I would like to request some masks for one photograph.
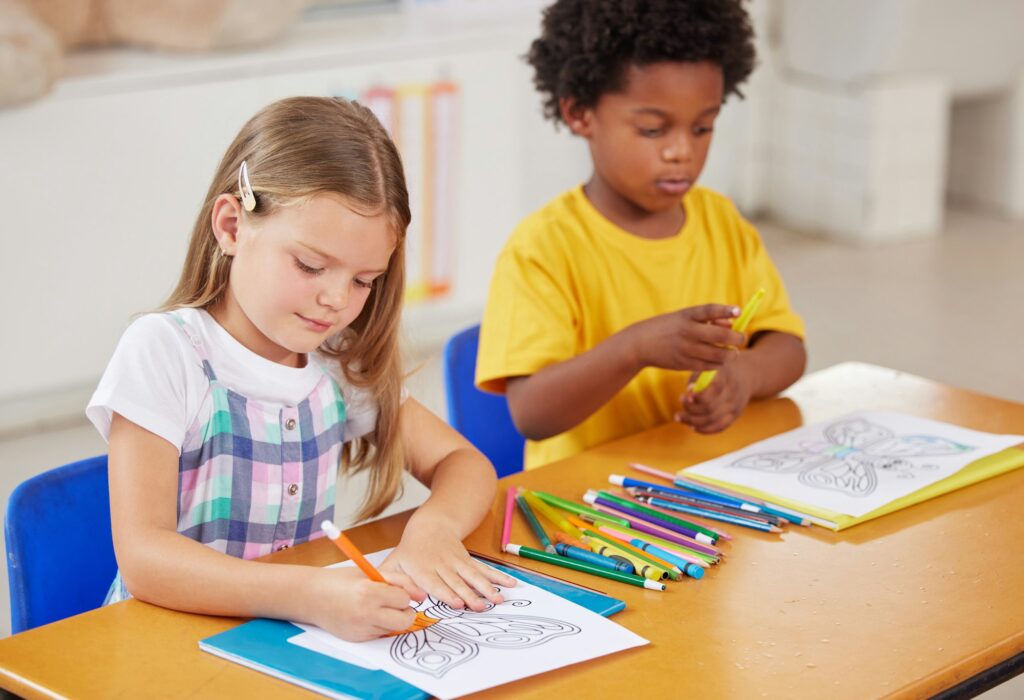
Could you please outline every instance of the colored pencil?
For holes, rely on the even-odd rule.
[[[608,483],[625,488],[636,488],[652,490],[683,497],[700,499],[710,502],[737,508],[746,511],[757,513],[761,512],[761,507],[747,503],[737,503],[736,499],[722,497],[686,489],[676,488],[613,474],[608,477]]]
[[[372,581],[391,585],[365,557],[359,549],[328,519],[321,522],[321,529],[332,542]],[[392,636],[408,632],[414,632],[430,626],[439,621],[426,615],[420,611],[416,611],[416,618],[412,626],[405,630],[393,632],[386,636]]]
[[[621,559],[628,561],[633,565],[635,574],[652,580],[659,581],[669,576],[668,571],[632,553],[626,551],[622,548],[588,535],[584,535],[584,540],[591,548],[595,552],[609,557]]]
[[[635,570],[632,564],[627,561],[617,560],[582,548],[567,544],[560,543],[555,545],[556,553],[561,556],[593,564],[600,567],[629,574],[633,574]]]
[[[646,507],[670,517],[681,517],[678,512],[674,512],[651,505],[641,504],[635,497],[633,493],[619,487],[612,486],[604,493],[609,493],[629,503],[642,507]],[[712,533],[719,539],[728,541],[732,539],[731,535],[724,531],[715,527],[711,523],[700,517],[694,516],[682,521],[688,523]]]
[[[557,531],[554,535],[556,542],[580,548],[580,549],[589,550],[590,548],[584,543],[581,540],[571,536],[561,531]]]
[[[657,539],[650,535],[642,537],[637,533],[631,533],[626,529],[614,529],[606,525],[599,528],[600,532],[605,534],[618,540],[632,544],[634,540],[640,540],[652,544],[658,544],[655,542],[651,542],[649,538]],[[679,553],[675,556],[688,562],[702,567],[702,568],[710,566],[714,560],[706,555],[701,555],[698,553]],[[678,566],[675,562],[671,562],[673,566]]]
[[[651,497],[641,496],[640,501],[659,508],[686,513],[690,515],[696,515],[762,531],[775,533],[782,532],[781,528],[762,521],[753,520],[693,507],[688,505]]]
[[[702,543],[669,529],[650,522],[624,515],[629,521],[631,530],[660,538],[691,550],[711,556],[717,559],[725,556],[725,551],[714,546]],[[603,508],[605,506],[597,506]]]
[[[541,491],[532,491],[536,496],[550,505],[572,513],[577,515],[584,514],[588,514],[625,526],[626,522],[621,518],[601,513],[593,509]]]
[[[808,526],[819,519],[808,514],[757,498],[717,485],[712,485],[687,477],[677,476],[674,482],[677,486],[726,498],[730,498],[741,503],[749,503],[760,507],[767,512],[776,515],[801,526]]]
[[[584,497],[585,501],[591,504],[603,505],[623,514],[632,515],[640,519],[662,526],[706,544],[714,544],[717,540],[717,535],[709,535],[690,527],[688,522],[662,514],[635,502],[626,502],[622,499],[613,499],[607,497],[612,495],[605,492],[594,493],[588,492]]]
[[[648,551],[671,562],[675,560],[679,563],[683,571],[686,575],[696,579],[702,578],[704,574],[704,569],[699,565],[684,561],[673,554],[643,540],[636,539],[631,543],[635,546],[645,551]]]
[[[516,492],[515,487],[509,486],[506,492],[506,498],[503,525],[500,544],[503,550],[510,540],[513,513],[515,506],[515,500]]]
[[[625,553],[641,559],[665,571],[668,576],[674,580],[678,580],[682,574],[682,570],[674,564],[666,561],[652,554],[647,553],[636,547],[626,540],[593,531],[588,529],[585,533],[586,537],[595,538]]]
[[[491,564],[495,564],[517,570],[527,574],[534,575],[583,590],[603,595],[609,595],[604,591],[600,590],[527,567],[500,559],[472,550],[467,550],[471,556]]]
[[[619,545],[622,543],[628,544],[623,548],[629,551],[635,550],[633,553],[646,559],[651,563],[667,571],[670,575],[673,573],[682,574],[681,570],[673,564],[651,555],[644,554],[643,551],[632,547],[627,541],[616,538],[610,538],[605,534],[590,528],[588,524],[577,520],[573,524],[580,528],[583,533],[588,536],[592,536],[605,541],[610,544]]]
[[[597,566],[526,547],[521,545],[510,543],[504,550],[510,554],[583,572],[613,580],[631,584],[651,590],[664,591],[665,585],[656,581],[652,581],[641,576],[608,570]]]
[[[521,495],[517,495],[515,501],[540,542],[544,550],[554,554],[555,548],[547,534],[535,516],[526,500]]]
[[[674,502],[681,503],[705,510],[729,514],[739,517],[763,522],[782,527],[788,522],[783,518],[772,515],[764,511],[755,512],[721,504],[717,502],[682,496],[675,493],[666,493],[655,489],[630,487],[626,490],[635,498],[642,496],[652,497]]]
[[[531,492],[525,489],[521,489],[521,494],[527,501],[535,513],[539,514],[565,533],[579,540],[581,533],[568,520],[552,507],[542,501],[535,495]]]

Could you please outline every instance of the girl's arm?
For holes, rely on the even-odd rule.
[[[413,476],[431,490],[431,495],[410,518],[398,547],[385,566],[398,566],[431,595],[454,607],[460,608],[466,605],[477,611],[487,608],[486,600],[496,604],[503,600],[492,585],[514,586],[514,579],[470,558],[461,541],[477,527],[491,508],[496,488],[496,474],[488,460],[462,436],[410,397],[402,405],[400,419],[402,437],[409,469]]]
[[[316,624],[348,640],[370,639],[411,625],[415,616],[409,605],[410,596],[422,598],[422,593],[401,573],[387,577],[397,585],[387,586],[372,582],[355,568],[344,570],[246,561],[217,551],[177,533],[178,453],[172,444],[115,413],[109,437],[109,473],[112,529],[116,556],[124,583],[133,597],[168,608],[207,614],[285,619]]]

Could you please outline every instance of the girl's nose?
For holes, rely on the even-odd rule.
[[[347,305],[349,297],[350,282],[346,281],[341,284],[332,284],[323,289],[320,294],[318,299],[319,303],[334,310],[343,310]]]

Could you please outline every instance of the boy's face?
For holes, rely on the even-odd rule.
[[[643,212],[658,213],[679,206],[680,199],[693,184],[703,169],[711,141],[713,125],[723,100],[723,77],[721,67],[709,62],[661,62],[640,67],[629,66],[622,91],[602,94],[594,108],[575,109],[570,101],[563,102],[563,117],[572,130],[588,140],[596,177],[615,195]]]

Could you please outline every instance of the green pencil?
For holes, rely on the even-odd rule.
[[[643,577],[605,569],[594,565],[516,544],[505,545],[505,551],[514,555],[563,567],[642,587],[650,590],[665,591],[665,585],[661,583],[647,579]]]

